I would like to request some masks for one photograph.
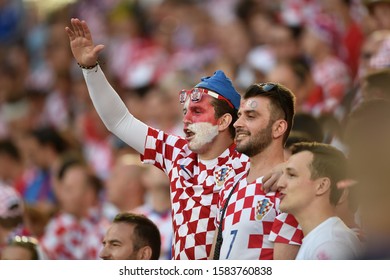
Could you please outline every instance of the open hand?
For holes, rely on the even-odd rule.
[[[99,52],[104,48],[104,45],[100,45],[94,46],[92,38],[90,31],[86,22],[81,20],[77,18],[72,18],[71,21],[72,29],[68,27],[65,28],[69,38],[72,52],[77,62],[81,65],[87,67],[95,65],[97,61]]]

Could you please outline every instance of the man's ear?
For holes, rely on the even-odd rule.
[[[283,136],[287,129],[288,124],[287,123],[284,119],[280,119],[276,121],[275,121],[272,127],[272,130],[273,138],[276,139]]]
[[[152,248],[149,246],[145,246],[141,248],[140,248],[137,253],[137,259],[140,260],[150,260],[152,256]]]
[[[330,189],[331,183],[330,179],[326,177],[321,178],[317,179],[318,181],[318,183],[316,187],[316,194],[318,195],[322,195],[328,191]]]
[[[223,131],[229,128],[230,125],[232,121],[232,116],[229,114],[227,113],[225,114],[219,118],[218,123],[218,129],[219,131]]]

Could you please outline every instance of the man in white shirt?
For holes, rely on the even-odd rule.
[[[301,227],[304,235],[301,246],[297,255],[296,259],[324,260],[347,259],[354,259],[358,258],[361,252],[361,244],[355,233],[345,225],[341,219],[336,215],[336,206],[343,191],[337,187],[337,182],[346,179],[347,160],[343,153],[330,145],[317,143],[297,143],[292,148],[292,154],[287,163],[278,184],[281,195],[280,210],[294,215]]]

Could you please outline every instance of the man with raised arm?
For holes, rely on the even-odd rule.
[[[234,171],[239,171],[246,168],[247,158],[236,152],[233,141],[235,132],[233,125],[237,117],[237,113],[240,103],[240,96],[233,86],[231,82],[222,71],[216,71],[213,76],[205,77],[191,90],[180,92],[180,101],[184,104],[183,115],[185,138],[167,134],[162,131],[149,127],[130,114],[127,108],[118,95],[108,82],[97,62],[99,53],[104,49],[103,45],[94,45],[90,31],[85,21],[77,19],[71,19],[72,28],[66,27],[74,57],[81,68],[93,103],[102,120],[108,129],[141,154],[142,161],[153,164],[164,171],[170,179],[173,225],[173,249],[172,254],[174,259],[207,259],[210,253],[214,235],[218,196],[222,186],[215,182],[214,172],[219,172],[219,181],[223,180],[232,169],[227,167],[228,162],[234,162]]]

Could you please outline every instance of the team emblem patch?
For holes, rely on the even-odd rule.
[[[219,170],[217,172],[216,170],[214,174],[217,186],[221,186],[223,185],[225,181],[232,169],[232,167],[223,167]]]
[[[266,214],[270,211],[274,204],[274,203],[269,200],[268,198],[264,198],[264,199],[258,201],[256,206],[255,213],[255,219],[258,221],[262,220]]]

